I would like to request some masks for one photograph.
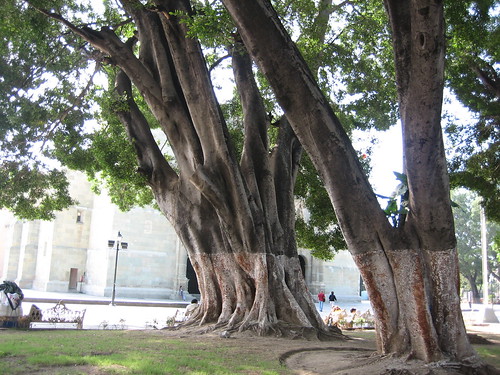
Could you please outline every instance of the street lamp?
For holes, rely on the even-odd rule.
[[[123,236],[121,234],[119,230],[117,237],[117,241],[112,240],[108,240],[108,246],[109,248],[113,248],[116,241],[116,254],[115,258],[114,275],[113,283],[112,296],[111,304],[109,305],[115,306],[115,302],[116,282],[117,270],[118,254],[120,249],[124,249],[124,250],[128,248],[128,243],[122,241]]]

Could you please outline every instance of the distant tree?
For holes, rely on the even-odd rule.
[[[471,112],[473,118],[470,123],[452,115],[447,124],[446,132],[451,143],[449,154],[452,186],[461,186],[477,192],[483,199],[487,217],[500,223],[500,160],[500,52],[498,46],[500,34],[500,16],[498,2],[491,0],[467,0],[465,1],[449,1],[446,5],[446,12],[448,43],[448,51],[446,83],[461,104]]]
[[[453,201],[457,204],[454,208],[455,229],[457,240],[457,245],[461,275],[467,280],[468,286],[472,292],[474,301],[477,304],[482,297],[481,293],[483,277],[482,262],[482,254],[481,231],[480,208],[481,198],[478,198],[476,194],[463,190],[458,190],[453,192],[452,197]],[[495,236],[500,233],[498,225],[494,223],[487,223],[488,253],[488,270],[490,274],[497,276],[499,264],[495,252],[492,247]]]

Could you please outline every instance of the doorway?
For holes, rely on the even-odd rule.
[[[187,292],[190,294],[200,294],[197,278],[197,277],[189,257],[187,259],[186,273],[186,277],[188,280],[188,288]]]
[[[304,280],[306,279],[306,260],[304,256],[300,255],[298,256],[301,269]]]
[[[70,271],[69,288],[67,289],[71,290],[75,290],[77,289],[78,275],[78,269],[76,268],[71,268]]]

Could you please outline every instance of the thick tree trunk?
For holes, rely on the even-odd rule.
[[[202,291],[202,304],[194,319],[195,324],[213,323],[212,328],[243,331],[251,329],[261,335],[292,336],[314,338],[327,330],[317,313],[301,277],[297,277],[301,272],[298,258],[244,252],[240,254],[221,253],[217,254],[195,254],[190,257],[199,278],[199,284]]]
[[[388,250],[353,256],[361,272],[377,318],[377,334],[379,351],[384,354],[394,353],[432,362],[447,358],[465,359],[475,355],[468,342],[462,318],[457,290],[458,284],[458,273],[455,249],[439,252],[431,251],[425,252],[420,249],[410,250]]]
[[[472,299],[471,302],[474,303],[480,303],[481,293],[480,295],[479,289],[477,283],[477,276],[468,274],[470,275],[468,275],[463,276],[468,280],[470,286],[472,295]]]
[[[361,169],[356,156],[338,120],[331,110],[296,48],[267,0],[222,0],[236,22],[245,45],[269,81],[294,130],[324,181],[349,248],[363,276],[377,319],[377,334],[380,353],[393,353],[432,362],[444,359],[464,361],[475,355],[466,336],[460,308],[458,292],[458,264],[440,124],[444,58],[444,34],[442,22],[442,3],[427,1],[385,1],[392,23],[396,54],[396,66],[405,144],[405,163],[410,192],[410,211],[406,222],[402,228],[392,228],[383,214]]]
[[[404,230],[407,235],[418,239],[418,255],[422,265],[421,276],[423,280],[422,300],[428,303],[429,328],[421,332],[429,337],[427,360],[436,360],[441,353],[449,358],[462,360],[474,354],[468,342],[461,314],[459,292],[459,281],[458,260],[449,192],[449,187],[441,128],[441,112],[444,76],[444,27],[442,3],[430,1],[397,1],[387,0],[385,3],[392,26],[397,81],[404,142],[404,167],[408,178],[409,198],[409,212]]]
[[[136,0],[123,0],[122,4],[139,29],[136,35],[124,44],[109,28],[98,31],[74,26],[58,17],[54,16],[111,58],[121,69],[116,80],[117,98],[116,113],[126,128],[137,152],[140,172],[145,176],[163,213],[172,223],[185,246],[197,275],[202,298],[201,305],[188,324],[208,325],[206,329],[253,330],[260,334],[297,335],[311,337],[333,336],[322,321],[305,284],[297,255],[294,233],[294,210],[293,189],[301,148],[287,121],[281,121],[277,145],[272,153],[268,153],[267,129],[269,122],[253,77],[251,61],[243,49],[234,55],[233,66],[244,112],[245,142],[241,164],[237,161],[223,117],[217,103],[200,46],[195,39],[187,37],[187,27],[170,13],[176,10],[190,13],[189,1],[181,0],[156,1],[156,7],[149,8]],[[167,136],[176,158],[176,170],[170,166],[153,138],[148,122],[135,102],[132,84],[136,86]],[[140,47],[140,57],[135,57],[132,47],[137,40]]]

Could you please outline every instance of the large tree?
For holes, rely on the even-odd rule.
[[[481,229],[480,207],[482,199],[471,192],[460,189],[452,192],[452,198],[456,205],[453,209],[454,213],[460,270],[462,277],[467,280],[465,290],[470,290],[475,304],[480,302],[483,278],[482,246]],[[498,263],[495,252],[492,245],[495,237],[498,236],[498,224],[491,222],[486,222],[488,258],[488,280],[490,275],[500,280],[498,273]]]
[[[193,14],[189,1],[163,1],[145,5],[138,1],[122,1],[120,12],[106,15],[116,19],[116,25],[96,29],[86,25],[60,3],[29,2],[28,11],[37,12],[59,24],[84,41],[80,48],[104,65],[112,79],[113,88],[104,105],[106,111],[116,116],[125,128],[134,148],[142,181],[149,185],[159,208],[173,225],[184,244],[197,275],[203,302],[192,320],[199,324],[209,323],[225,329],[254,330],[260,334],[287,334],[313,336],[333,335],[321,319],[303,279],[296,248],[293,189],[301,148],[285,117],[273,124],[277,129],[274,149],[269,150],[268,131],[270,119],[254,78],[252,62],[237,34],[233,35],[230,49],[235,80],[240,97],[245,135],[240,161],[213,89],[208,68],[198,40],[189,36],[185,17]],[[83,162],[78,157],[86,154],[75,150],[72,136],[79,138],[74,128],[61,126],[54,152],[71,165]],[[152,133],[153,127],[159,127],[166,136],[176,163],[165,156]],[[21,120],[22,126],[5,129],[13,136],[23,139],[21,128],[27,125]],[[115,155],[106,153],[92,157],[113,159]],[[112,132],[117,124],[111,121],[104,131]],[[94,143],[100,143],[103,137],[93,138]]]
[[[56,33],[59,23],[72,33],[63,33],[52,43],[72,46],[68,51],[96,59],[113,79],[114,89],[104,105],[125,127],[136,154],[141,181],[149,185],[162,212],[171,221],[185,245],[198,277],[204,301],[193,321],[226,329],[253,329],[261,334],[286,333],[320,336],[327,333],[302,278],[295,241],[293,188],[302,144],[323,181],[349,249],[362,273],[377,319],[377,336],[380,354],[406,355],[429,362],[443,360],[478,363],[466,336],[458,297],[458,264],[440,122],[444,75],[443,3],[423,0],[385,1],[392,36],[399,108],[403,127],[405,168],[408,186],[408,211],[395,228],[390,224],[371,189],[358,156],[332,107],[270,3],[265,0],[223,0],[239,30],[233,30],[229,48],[242,109],[245,134],[240,161],[212,87],[209,71],[198,40],[189,34],[187,16],[195,14],[187,0],[157,0],[146,4],[137,0],[122,0],[119,12],[107,10],[106,17],[114,23],[76,19],[85,9],[68,11],[65,1],[27,1],[54,24],[30,14],[31,9],[12,1],[9,5],[21,7],[23,17]],[[73,146],[82,139],[74,125],[78,119],[67,117],[68,110],[82,105],[86,87],[79,96],[63,86],[67,108],[57,110],[58,119],[44,135],[51,135],[57,130],[64,135],[56,139],[56,153],[87,157]],[[252,62],[247,50],[271,85],[285,116],[273,124],[278,128],[274,147],[270,151],[267,131],[271,121],[254,78]],[[24,130],[41,130],[40,120],[51,115],[45,111],[31,113],[36,121],[17,117],[15,108],[6,117],[5,139],[13,139],[11,152],[23,145]],[[16,69],[13,80],[21,85],[5,99],[10,102],[25,99],[27,91],[21,86],[40,73],[35,69],[30,76]],[[176,161],[172,163],[152,135],[155,126],[165,134]],[[11,158],[7,176],[20,179],[18,159]],[[108,163],[117,155],[104,153],[96,156],[121,171],[120,163]],[[59,66],[68,56],[55,56],[53,61],[38,63]],[[330,1],[321,1],[320,15],[330,14]],[[20,43],[9,43],[4,48],[20,47],[13,56],[25,56]],[[104,130],[114,135],[115,123],[109,122]],[[38,109],[52,108],[42,101]]]
[[[384,1],[391,25],[395,58],[396,76],[403,133],[404,165],[408,183],[409,210],[403,225],[395,229],[389,225],[363,172],[358,159],[338,119],[332,111],[295,46],[281,25],[275,12],[267,1],[248,1],[224,0],[225,4],[239,27],[239,31],[249,51],[270,82],[283,109],[295,132],[323,179],[350,250],[361,272],[377,317],[377,333],[379,349],[382,353],[408,354],[427,361],[436,361],[446,357],[461,361],[473,354],[467,338],[461,314],[458,292],[458,264],[441,127],[441,111],[443,94],[445,41],[442,3],[430,1]]]
[[[500,71],[498,64],[500,57],[498,42],[500,32],[498,2],[490,0],[468,0],[451,2],[446,5],[447,15],[448,52],[446,82],[456,97],[470,112],[472,118],[468,121],[451,115],[446,125],[446,131],[451,144],[449,155],[452,186],[461,186],[474,191],[481,195],[487,216],[491,220],[500,222],[500,172],[498,167],[500,159]]]

